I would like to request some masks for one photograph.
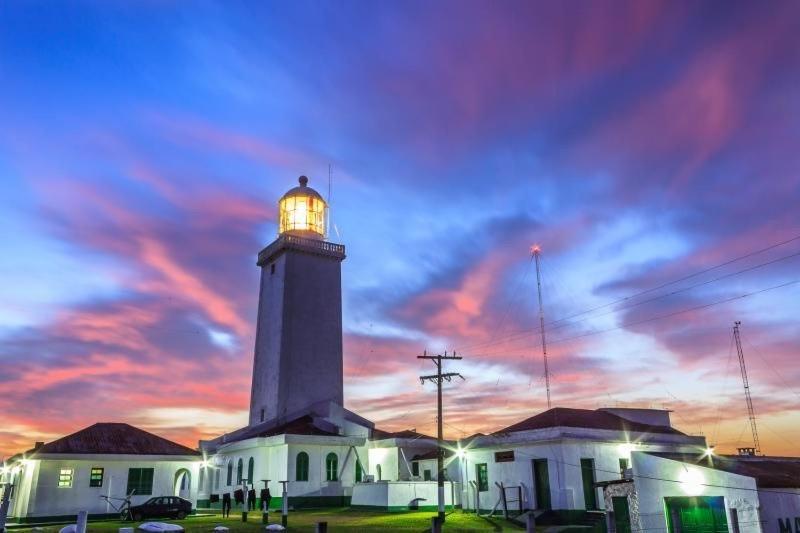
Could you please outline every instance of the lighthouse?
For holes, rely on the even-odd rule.
[[[321,402],[331,402],[341,406],[343,402],[341,263],[345,257],[345,246],[327,241],[327,204],[320,194],[308,185],[308,178],[301,175],[298,186],[288,191],[278,202],[278,237],[259,253],[257,263],[261,271],[249,422],[250,426],[269,421],[279,423],[289,416],[299,415]]]

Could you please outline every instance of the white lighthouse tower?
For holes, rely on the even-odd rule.
[[[343,405],[341,262],[345,257],[345,246],[326,241],[327,204],[319,193],[307,185],[309,179],[301,175],[298,186],[287,192],[279,201],[279,233],[277,239],[259,253],[257,263],[261,270],[261,275],[249,422],[250,426],[269,421],[278,422],[307,410],[315,404],[326,402]]]

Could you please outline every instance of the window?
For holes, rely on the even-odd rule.
[[[270,274],[274,274],[276,269],[276,268],[274,263],[270,265]],[[262,419],[263,421],[263,416]],[[262,411],[263,413],[263,410]]]
[[[415,461],[413,462],[412,463],[412,476],[418,477],[419,475],[419,463]]]
[[[104,468],[97,467],[93,467],[90,471],[90,478],[89,487],[102,487],[103,485],[104,472]]]
[[[233,477],[233,466],[232,462],[229,461],[227,467],[227,480],[226,484],[227,486],[231,486],[232,485]]]
[[[480,492],[489,491],[488,474],[488,466],[485,462],[480,464],[476,464],[476,476],[478,487],[478,491]]]
[[[326,460],[326,481],[338,481],[338,456],[332,452],[327,455]]]
[[[381,466],[379,463],[376,467],[377,480],[380,481],[382,480],[382,471]]]
[[[295,475],[297,481],[308,481],[309,461],[309,455],[305,452],[299,452],[296,458],[296,477]]]
[[[513,449],[508,451],[501,451],[495,452],[495,462],[514,462],[515,458]]]
[[[237,485],[239,485],[242,483],[243,475],[243,459],[239,458],[237,465]]]
[[[151,495],[153,482],[154,468],[129,468],[127,487],[126,494],[130,494],[134,491],[134,495]]]
[[[205,470],[207,470],[203,467],[202,466],[199,470],[199,475],[198,488],[201,492],[203,489],[203,484],[205,480]]]
[[[220,485],[220,480],[221,470],[217,469],[215,473],[214,486],[215,489],[219,489]]]
[[[432,474],[430,469],[426,469],[423,473],[423,480],[426,481],[431,481],[432,479]]]
[[[626,458],[619,458],[619,462],[620,472],[624,478],[625,470],[631,467],[629,465],[629,460]]]
[[[265,414],[265,410],[262,408],[260,411],[260,421],[263,422],[264,420]]]
[[[60,488],[69,488],[72,486],[73,476],[73,469],[67,468],[62,468],[59,473],[58,486]]]
[[[249,460],[248,465],[248,474],[247,478],[248,482],[252,484],[254,481],[253,482],[254,476],[254,459],[252,456]]]

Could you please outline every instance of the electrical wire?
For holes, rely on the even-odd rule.
[[[668,286],[696,277],[747,258],[755,256],[787,244],[800,240],[800,235],[791,238],[769,246],[734,258],[688,275],[607,303],[545,323],[545,327],[550,326],[623,302],[631,300],[642,295],[651,293]],[[646,303],[718,281],[798,256],[800,252],[792,254],[756,265],[684,288],[638,303],[604,313],[597,316],[602,316],[618,310],[625,309]],[[460,351],[483,346],[494,345],[495,341],[484,341],[465,345],[456,348]],[[522,330],[497,340],[508,340],[526,337],[532,333],[528,330]],[[569,322],[575,325],[587,319]],[[558,326],[555,330],[565,326]]]

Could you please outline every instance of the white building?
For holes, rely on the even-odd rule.
[[[120,497],[133,493],[132,503],[136,505],[155,495],[180,496],[189,499],[196,499],[195,481],[202,458],[198,452],[126,424],[112,423],[98,423],[75,433],[46,444],[41,443],[30,451],[11,458],[4,466],[3,480],[15,485],[10,501],[9,516],[18,522],[42,522],[74,519],[79,510],[86,510],[93,516],[120,516],[109,502],[101,496]]]

